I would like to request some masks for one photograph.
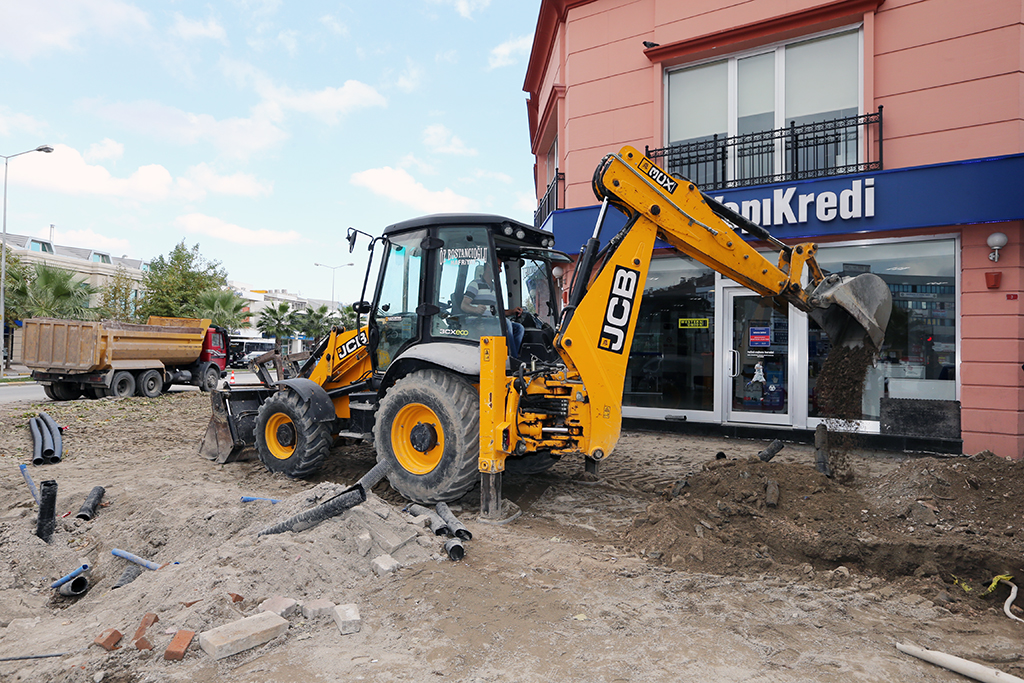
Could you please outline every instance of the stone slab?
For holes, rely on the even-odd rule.
[[[307,603],[303,604],[302,609],[303,616],[307,619],[315,619],[333,614],[336,605],[331,601],[325,598],[321,598]]]
[[[282,617],[287,618],[297,613],[299,609],[299,603],[294,599],[276,595],[262,602],[258,607],[260,612],[272,612]]]
[[[288,620],[272,612],[262,612],[262,613],[226,624],[204,632],[200,634],[200,647],[210,656],[218,660],[263,644],[286,632],[290,626]]]
[[[391,556],[386,554],[377,557],[371,561],[371,569],[380,577],[395,573],[401,567],[400,563]]]
[[[333,615],[335,622],[338,626],[342,635],[346,635],[359,632],[361,627],[361,619],[358,607],[356,604],[337,605],[333,611]]]

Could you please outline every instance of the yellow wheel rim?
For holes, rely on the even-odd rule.
[[[422,404],[414,403],[404,406],[399,410],[392,425],[391,434],[392,448],[398,462],[408,472],[419,475],[425,474],[435,469],[440,462],[444,451],[444,432],[440,421],[434,411]],[[419,444],[427,450],[421,450],[414,445],[413,432],[419,425]],[[424,445],[422,436],[427,426],[433,428],[433,438],[428,438]]]
[[[294,442],[295,438],[295,427],[290,418],[285,413],[276,413],[271,416],[266,425],[265,430],[265,439],[268,449],[273,457],[281,460],[285,460],[289,458],[294,454],[295,448]],[[291,426],[293,444],[289,445],[285,445],[279,442],[278,433],[281,428]]]

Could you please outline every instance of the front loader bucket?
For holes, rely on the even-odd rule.
[[[887,285],[878,275],[866,273],[852,277],[843,278],[836,275],[830,275],[810,293],[810,303],[814,307],[809,314],[826,332],[833,346],[863,346],[868,339],[876,351],[881,348],[892,307],[892,297]]]
[[[199,450],[201,455],[220,464],[249,459],[255,444],[255,426],[259,407],[266,398],[274,392],[261,385],[246,387],[228,387],[211,391],[212,416]]]

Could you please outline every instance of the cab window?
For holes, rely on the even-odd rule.
[[[385,370],[406,344],[417,337],[418,308],[420,297],[420,282],[423,265],[423,254],[421,244],[426,235],[425,229],[392,237],[389,243],[377,310],[373,313],[380,335],[377,351],[377,370]]]
[[[498,336],[502,334],[498,311],[500,306],[487,230],[476,225],[440,228],[437,236],[445,243],[437,252],[438,265],[436,272],[437,305],[441,312],[432,317],[430,329],[432,337],[454,340],[478,341],[481,336]]]

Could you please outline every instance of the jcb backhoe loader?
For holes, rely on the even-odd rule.
[[[395,224],[371,240],[367,282],[376,246],[384,247],[373,297],[354,306],[367,322],[356,331],[334,331],[314,350],[295,378],[246,387],[228,386],[213,393],[214,414],[201,451],[223,463],[253,444],[266,467],[296,478],[318,469],[336,436],[373,440],[378,459],[390,462],[389,483],[409,500],[428,504],[459,498],[480,481],[483,518],[502,517],[501,472],[543,472],[564,455],[582,454],[589,469],[612,452],[619,437],[624,376],[656,238],[781,305],[793,304],[819,322],[834,343],[880,347],[892,304],[888,286],[872,273],[845,279],[822,273],[815,260],[816,244],[788,245],[705,195],[689,181],[671,176],[632,147],[605,157],[595,172],[593,186],[602,206],[597,226],[578,259],[568,303],[563,310],[552,277],[571,259],[554,249],[551,234],[503,217],[479,215],[436,215]],[[625,226],[600,249],[600,231],[609,204],[628,216]],[[739,228],[766,242],[779,252],[777,264],[770,262],[737,234]],[[519,357],[509,358],[506,339],[515,331],[513,321],[524,327]],[[360,235],[349,229],[350,251]],[[512,321],[502,313],[521,310]]]

